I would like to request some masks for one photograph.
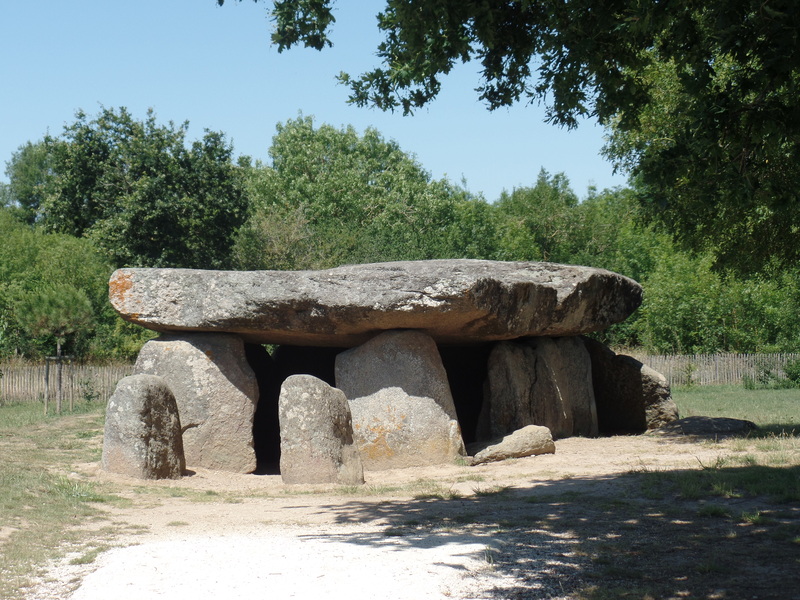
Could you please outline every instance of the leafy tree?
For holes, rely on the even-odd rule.
[[[56,343],[56,356],[60,358],[62,347],[68,336],[90,326],[93,320],[93,309],[86,292],[69,284],[54,283],[24,294],[17,302],[17,317],[22,327],[33,336],[48,336],[54,338]]]
[[[476,224],[475,215],[489,213],[488,205],[446,181],[432,181],[429,174],[394,142],[384,140],[376,130],[368,129],[361,136],[351,127],[337,129],[328,125],[315,126],[311,117],[301,117],[279,125],[270,150],[273,166],[256,165],[249,174],[247,188],[252,204],[252,215],[239,233],[234,253],[239,267],[252,269],[321,268],[345,263],[461,256],[484,252],[486,244],[475,241],[476,226],[491,238],[491,220]],[[469,215],[470,224],[460,220]]]
[[[44,199],[48,182],[52,176],[51,162],[52,158],[44,142],[28,142],[18,148],[6,165],[6,175],[10,181],[5,194],[7,196],[3,205],[15,208],[21,219],[29,223],[34,223],[38,216],[40,207]]]
[[[720,273],[712,269],[713,260],[710,255],[694,257],[682,252],[670,252],[661,257],[656,268],[644,282],[645,300],[635,325],[643,345],[654,351],[666,353],[711,353],[720,351],[739,352],[794,352],[800,349],[800,319],[797,308],[800,297],[800,281],[796,270],[769,277],[761,275],[745,279],[731,272]]]
[[[718,268],[734,268],[744,273],[765,269],[776,257],[789,266],[800,258],[800,245],[796,244],[800,223],[800,108],[796,100],[798,73],[793,83],[772,91],[760,88],[752,89],[739,82],[742,67],[729,58],[716,59],[709,90],[699,95],[681,83],[686,76],[674,62],[654,64],[644,73],[653,90],[650,103],[640,111],[638,123],[633,127],[612,123],[610,140],[604,152],[621,168],[632,174],[647,217],[669,229],[686,250],[713,252]],[[739,121],[723,117],[729,112],[737,112]],[[769,116],[754,114],[764,110]]]
[[[232,149],[221,133],[207,131],[202,139],[186,147],[185,139],[188,124],[159,126],[151,110],[144,121],[136,121],[125,108],[117,110],[105,109],[91,121],[83,112],[78,112],[76,122],[66,127],[61,138],[47,137],[44,142],[53,174],[46,187],[47,192],[39,207],[40,220],[48,230],[91,238],[118,266],[157,266],[219,268],[227,266],[234,233],[245,219],[247,202],[240,181],[240,168],[231,162]]]
[[[91,325],[93,316],[92,307],[85,292],[68,284],[56,283],[23,295],[17,303],[17,316],[23,328],[33,336],[46,336],[54,338],[56,343],[57,374],[56,395],[57,412],[61,414],[62,404],[62,346],[68,337]]]
[[[565,249],[572,263],[603,268],[620,273],[641,282],[653,271],[663,255],[674,250],[669,236],[655,228],[642,223],[641,214],[642,210],[633,191],[627,187],[599,192],[592,190],[575,208],[575,226],[568,237]]]
[[[496,204],[500,231],[500,257],[506,260],[542,260],[556,262],[567,262],[571,254],[566,246],[577,225],[577,214],[578,198],[569,185],[569,181],[562,172],[552,176],[543,168],[539,173],[536,183],[533,187],[516,188],[510,193],[504,191]]]
[[[454,0],[387,0],[377,22],[385,37],[376,52],[383,65],[360,75],[341,74],[340,79],[351,88],[351,103],[410,113],[434,99],[441,89],[441,78],[460,62],[479,61],[481,68],[478,96],[492,109],[521,101],[547,102],[547,120],[573,128],[586,115],[614,128],[615,137],[629,138],[612,147],[612,154],[630,162],[645,189],[644,202],[688,248],[706,248],[718,254],[720,262],[744,270],[765,265],[772,256],[791,264],[800,254],[797,243],[800,172],[800,108],[796,100],[800,86],[800,13],[792,0],[681,0],[666,2],[632,0],[555,2]],[[273,16],[276,26],[271,38],[281,51],[298,44],[319,49],[331,45],[328,32],[334,22],[333,0],[274,0]]]
[[[31,304],[47,304],[36,299],[42,295],[51,298],[63,286],[67,291],[61,296],[68,298],[80,297],[73,303],[79,310],[87,299],[91,308],[91,322],[63,338],[64,350],[79,357],[108,358],[129,358],[135,355],[149,333],[140,328],[131,326],[120,319],[108,303],[108,279],[113,267],[90,241],[63,234],[53,234],[20,222],[9,209],[0,209],[0,358],[15,355],[38,357],[53,353],[56,331],[47,331],[32,326],[35,312],[30,309]],[[82,316],[77,322],[85,323]]]

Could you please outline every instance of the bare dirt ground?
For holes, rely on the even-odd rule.
[[[94,479],[125,499],[106,508],[93,543],[72,549],[66,558],[52,565],[27,597],[34,600],[261,598],[343,598],[352,599],[485,598],[607,599],[613,598],[800,599],[800,505],[796,501],[722,490],[692,494],[682,476],[688,472],[712,475],[732,457],[757,477],[771,478],[775,470],[753,464],[760,453],[756,441],[701,441],[650,436],[558,440],[555,454],[472,467],[456,465],[367,473],[367,485],[358,488],[283,485],[279,476],[233,475],[200,470],[178,481],[145,482],[109,475],[93,464],[81,465],[74,476]]]

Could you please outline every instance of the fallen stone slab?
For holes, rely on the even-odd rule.
[[[240,334],[247,342],[312,346],[354,346],[365,342],[381,331],[413,328],[429,334],[438,343],[472,343],[523,337],[573,335],[601,330],[628,317],[641,304],[642,290],[636,281],[602,269],[537,262],[507,262],[459,259],[350,265],[322,271],[267,271],[247,272],[170,269],[125,268],[116,271],[110,279],[110,301],[123,319],[157,331],[227,332]]]
[[[758,429],[756,424],[747,420],[723,417],[693,416],[679,419],[647,432],[647,434],[671,437],[676,436],[682,436],[709,439],[723,439],[731,437],[744,437]]]
[[[516,458],[545,454],[555,454],[555,445],[550,430],[545,426],[529,425],[515,431],[500,439],[487,443],[470,445],[470,452],[474,454],[471,464],[476,465]]]

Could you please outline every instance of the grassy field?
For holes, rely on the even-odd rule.
[[[726,417],[750,420],[766,430],[766,433],[795,432],[800,434],[800,389],[774,389],[748,390],[738,386],[694,386],[673,388],[673,397],[678,406],[681,417],[701,415],[715,417]]]
[[[678,584],[661,576],[669,570],[691,569],[686,589],[703,589],[738,574],[735,561],[747,560],[753,565],[770,565],[777,575],[794,565],[800,571],[800,390],[749,390],[739,387],[692,387],[673,390],[681,416],[704,415],[748,419],[763,427],[756,436],[721,445],[717,460],[692,470],[662,471],[642,468],[615,481],[627,494],[615,501],[584,492],[523,501],[508,493],[476,500],[494,505],[523,503],[527,520],[542,510],[542,521],[561,513],[563,519],[551,522],[554,534],[559,527],[581,536],[583,552],[592,559],[593,570],[585,574],[586,585],[571,592],[570,598],[593,600],[617,598],[653,599],[670,597]],[[0,406],[0,590],[0,599],[24,599],[26,586],[48,560],[76,549],[83,554],[78,560],[92,561],[111,534],[100,507],[122,502],[114,489],[77,474],[74,466],[99,460],[102,440],[103,406],[82,403],[74,415],[43,417],[40,403]],[[522,526],[516,534],[522,547],[530,541]],[[741,597],[734,594],[718,597],[727,599]],[[714,596],[689,594],[688,598]]]
[[[110,500],[92,483],[71,475],[72,465],[99,460],[103,418],[103,408],[96,405],[81,405],[76,414],[59,417],[44,417],[40,403],[29,403],[0,407],[0,454],[4,458],[0,470],[0,598],[15,598],[37,566],[62,552],[66,545],[80,543],[87,535],[81,527],[100,514],[95,505]]]

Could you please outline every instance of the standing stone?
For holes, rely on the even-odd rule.
[[[339,354],[336,360],[336,386],[344,392],[350,403],[355,439],[366,470],[378,470],[447,463],[466,454],[446,374],[435,343],[431,337],[419,331],[389,331],[381,334],[361,346]]]
[[[364,483],[362,462],[353,441],[353,432],[350,410],[344,393],[312,375],[293,375],[284,381],[280,391],[279,410],[281,445],[280,470],[283,482],[288,484],[309,483],[336,483],[346,485],[359,485]]]
[[[134,373],[148,373],[164,377],[175,396],[182,425],[184,449],[188,465],[238,473],[251,473],[256,467],[252,430],[258,391],[255,375],[246,360],[243,341],[234,334],[219,334],[186,333],[181,335],[164,335],[146,343],[140,352],[134,367]]]
[[[479,428],[479,440],[499,438],[525,426],[534,424],[547,427],[556,439],[571,435],[573,428],[572,416],[560,392],[553,372],[533,347],[528,343],[502,342],[493,349],[489,357],[487,381],[484,389],[485,397]]]
[[[107,406],[101,465],[104,470],[142,479],[176,479],[181,477],[185,469],[185,462],[181,434],[181,427],[175,397],[163,379],[152,375],[140,374],[123,378],[118,384]]]
[[[677,419],[678,415],[677,407],[671,397],[670,388],[664,376],[630,356],[617,354],[600,342],[587,338],[583,339],[592,361],[592,372],[600,432],[604,434],[619,434],[640,433],[660,427]]]
[[[530,338],[521,342],[499,342],[489,355],[487,380],[484,389],[485,399],[479,426],[479,439],[485,440],[503,436],[528,425],[540,425],[548,428],[556,439],[574,435],[597,436],[598,428],[589,357],[579,338]]]
[[[566,409],[572,418],[572,435],[594,437],[598,435],[598,426],[596,406],[593,388],[591,362],[588,352],[582,340],[576,336],[557,338],[531,338],[529,342],[548,367],[552,375]]]

